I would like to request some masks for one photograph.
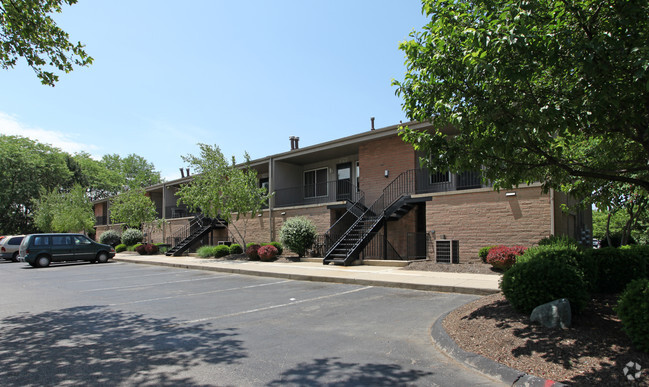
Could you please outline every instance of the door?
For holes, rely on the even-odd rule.
[[[53,262],[60,261],[74,260],[74,248],[73,239],[71,235],[53,235],[52,237],[51,254]]]
[[[340,201],[345,200],[351,200],[352,184],[351,176],[352,164],[350,163],[343,163],[337,165],[337,183],[336,200]]]
[[[74,238],[75,251],[74,258],[76,260],[86,260],[90,261],[95,259],[97,249],[95,244],[91,240],[84,236],[80,235],[75,235]]]

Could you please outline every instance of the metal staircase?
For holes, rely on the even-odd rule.
[[[169,244],[173,246],[167,251],[165,255],[170,256],[176,256],[180,255],[190,248],[194,243],[202,238],[215,228],[227,226],[221,221],[204,217],[201,213],[193,218],[189,224],[168,238]]]
[[[387,220],[398,220],[414,208],[410,195],[415,192],[415,170],[410,170],[399,175],[384,189],[382,195],[368,208],[363,205],[364,196],[358,202],[349,204],[347,211],[330,229],[327,233],[326,242],[328,246],[323,261],[325,265],[331,263],[347,266],[357,259],[361,252]],[[341,233],[341,225],[352,223]],[[346,221],[340,224],[344,217]],[[364,209],[361,214],[360,209]]]

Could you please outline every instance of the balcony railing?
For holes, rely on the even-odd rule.
[[[432,173],[426,168],[416,169],[416,193],[422,193],[445,192],[478,188],[491,186],[488,184],[483,184],[481,177],[480,171],[468,171],[457,173]]]
[[[283,207],[325,203],[341,201],[356,201],[360,195],[358,188],[346,179],[341,181],[332,181],[303,186],[280,189],[275,190],[275,207]]]
[[[95,226],[96,225],[107,225],[107,217],[105,216],[96,216]]]
[[[167,206],[165,209],[167,219],[178,218],[189,217],[194,216],[199,214],[198,212],[194,212],[190,211],[189,207],[181,204],[180,206]]]

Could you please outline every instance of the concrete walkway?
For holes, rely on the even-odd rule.
[[[142,256],[131,253],[118,253],[114,259],[118,261],[221,272],[249,275],[283,278],[297,280],[344,283],[368,286],[380,286],[443,292],[483,295],[498,293],[499,275],[494,275],[403,270],[398,267],[369,265],[349,266],[324,265],[320,262],[297,262],[287,263],[207,259],[190,256],[170,257],[162,255]]]

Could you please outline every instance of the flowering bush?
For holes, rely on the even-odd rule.
[[[142,255],[146,255],[147,254],[146,249],[146,245],[144,244],[137,244],[139,245],[135,245],[135,250],[138,254]]]
[[[516,257],[522,255],[525,251],[527,247],[521,246],[515,246],[509,247],[501,245],[502,246],[497,246],[490,249],[486,259],[486,262],[492,265],[495,269],[506,270],[512,267],[516,261]]]
[[[260,245],[258,244],[250,244],[246,249],[246,255],[248,256],[249,260],[254,261],[259,260],[258,250],[260,249]]]
[[[147,243],[147,244],[143,245],[145,246],[145,250],[148,255],[153,255],[158,253],[159,251],[159,249],[157,245]]]
[[[271,245],[267,245],[260,247],[257,252],[259,256],[259,258],[263,261],[270,261],[275,259],[278,254],[278,250],[275,246]]]

